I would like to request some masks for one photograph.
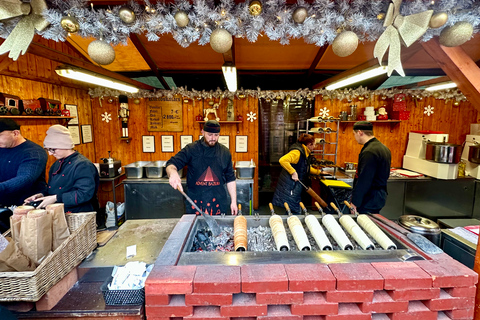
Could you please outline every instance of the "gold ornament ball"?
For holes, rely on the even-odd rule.
[[[138,105],[139,103],[140,105],[140,99],[136,98],[138,99],[135,99],[133,100],[134,104]]]
[[[244,99],[245,97],[245,95],[244,94],[240,94],[238,97],[241,99]]]
[[[358,45],[358,36],[354,32],[350,31],[344,31],[336,37],[332,44],[332,49],[335,54],[340,57],[345,57],[351,55],[356,49]]]
[[[215,30],[211,33],[210,40],[210,44],[213,50],[219,53],[224,53],[230,50],[232,46],[233,42],[232,36],[228,31],[224,29],[219,28]]]
[[[76,33],[80,28],[79,24],[76,18],[74,17],[66,16],[61,18],[61,25],[64,30],[70,33]]]
[[[185,103],[189,103],[189,99],[184,99],[183,102]]]
[[[440,44],[447,47],[454,47],[459,46],[463,44],[469,40],[472,36],[473,32],[473,28],[472,24],[468,22],[462,21],[463,22],[458,22],[451,26],[444,28],[441,32],[439,39]]]
[[[456,106],[459,106],[460,102],[459,104],[459,101],[455,101],[453,104]]]
[[[174,18],[176,22],[179,27],[183,27],[187,26],[189,22],[189,18],[187,14],[183,11],[179,11],[175,14]]]
[[[366,98],[362,96],[358,97],[359,102],[360,101],[362,101]]]
[[[294,21],[297,23],[301,23],[300,24],[304,22],[308,14],[308,12],[306,8],[304,7],[299,7],[295,9],[292,16]]]
[[[323,97],[322,95],[322,100],[325,101],[329,100],[329,96],[324,95]]]
[[[135,14],[133,10],[126,6],[124,6],[119,9],[119,17],[124,23],[129,24],[133,23],[136,19],[136,18]]]
[[[385,18],[385,13],[381,12],[383,13],[379,13],[377,16],[377,19],[380,20],[384,20]]]
[[[102,40],[93,40],[88,46],[88,53],[91,59],[95,62],[101,65],[107,65],[112,63],[115,59],[115,52],[112,46],[111,46],[106,42]]]
[[[110,104],[114,102],[113,98],[110,98],[106,101]]]
[[[447,22],[448,18],[448,14],[445,12],[440,12],[433,15],[430,20],[429,27],[432,28],[437,28],[441,27]]]
[[[434,92],[433,95],[433,97],[437,98],[438,97],[441,95],[437,92]]]
[[[251,15],[256,16],[260,15],[262,11],[263,7],[261,2],[257,0],[254,0],[249,3],[249,11]]]

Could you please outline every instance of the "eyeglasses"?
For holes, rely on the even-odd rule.
[[[43,148],[48,152],[54,154],[55,153],[57,149],[49,148]]]

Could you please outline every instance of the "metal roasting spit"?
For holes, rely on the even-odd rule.
[[[278,263],[288,264],[295,263],[346,263],[363,262],[402,261],[423,260],[423,257],[390,234],[380,226],[379,227],[394,245],[390,245],[389,249],[385,249],[367,232],[367,236],[374,246],[374,250],[364,250],[348,232],[344,232],[343,228],[339,226],[342,232],[351,244],[353,250],[344,250],[338,243],[326,227],[324,232],[331,244],[333,250],[329,250],[325,246],[321,249],[307,226],[305,217],[315,217],[320,224],[324,227],[321,216],[311,214],[306,216],[300,215],[296,216],[299,220],[306,233],[311,247],[311,251],[303,251],[299,249],[289,228],[287,220],[289,216],[275,214],[271,216],[245,216],[248,227],[248,251],[236,252],[233,243],[233,234],[234,216],[214,217],[222,231],[219,237],[213,237],[205,221],[201,216],[197,216],[191,229],[185,231],[184,238],[178,237],[179,245],[184,247],[177,265],[208,265],[213,264],[232,265]],[[287,243],[282,243],[283,250],[287,247],[288,251],[281,251],[275,242],[269,222],[273,216],[277,222],[280,218],[286,234]],[[338,225],[338,215],[325,215],[329,221],[333,221]],[[352,221],[357,219],[352,215]]]

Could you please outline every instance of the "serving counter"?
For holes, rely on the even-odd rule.
[[[171,187],[168,178],[150,179],[143,178],[139,179],[134,179],[128,178],[123,180],[125,196],[125,207],[126,219],[147,219],[170,218],[178,218],[185,214],[185,200],[181,193]],[[237,179],[237,202],[242,205],[242,210],[244,214],[249,214],[253,212],[253,179]],[[182,181],[183,190],[188,191],[185,177]],[[228,200],[230,198],[227,191]]]

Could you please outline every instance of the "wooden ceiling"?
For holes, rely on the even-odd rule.
[[[209,44],[202,46],[195,43],[184,49],[170,35],[162,35],[159,41],[151,42],[143,35],[131,35],[127,45],[115,46],[116,58],[112,64],[101,67],[131,78],[151,76],[156,77],[165,87],[171,89],[171,85],[167,84],[164,77],[171,77],[177,87],[185,87],[189,89],[204,90],[226,89],[221,70],[221,66],[229,59],[233,60],[237,68],[238,80],[238,88],[270,90],[292,90],[323,87],[331,79],[340,77],[343,73],[373,65],[378,62],[372,57],[375,42],[361,43],[352,55],[342,58],[335,55],[330,46],[320,47],[305,43],[303,39],[291,39],[289,45],[282,45],[277,41],[270,41],[267,36],[260,37],[254,44],[242,38],[235,38],[230,54],[219,54],[212,49]],[[408,48],[402,47],[402,64],[407,76],[445,76],[446,74],[437,61],[425,51],[424,47],[418,42]],[[474,62],[480,61],[480,37],[478,34],[461,47]],[[87,48],[93,38],[85,39],[73,34],[67,41],[88,59]],[[361,84],[371,89],[375,89],[386,80],[386,75]],[[96,6],[125,4],[125,1],[90,0]]]

